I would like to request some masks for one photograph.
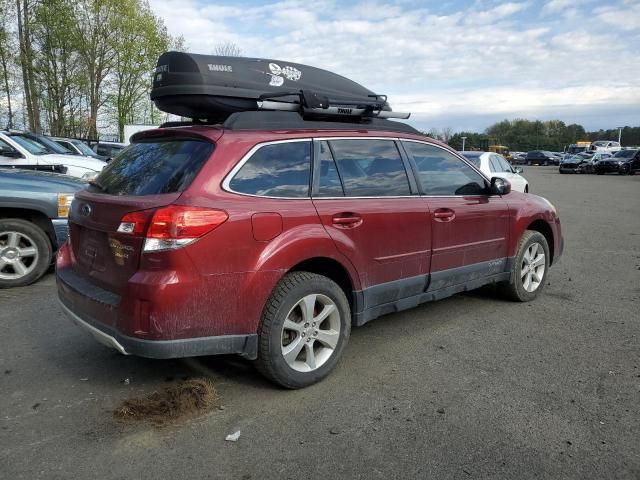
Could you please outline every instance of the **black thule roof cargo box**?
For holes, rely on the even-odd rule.
[[[160,110],[184,117],[210,122],[223,122],[231,113],[264,110],[296,111],[307,117],[327,118],[346,117],[408,118],[409,114],[392,112],[384,95],[377,95],[359,84],[329,71],[295,63],[264,59],[203,55],[178,52],[166,52],[159,57],[154,78],[151,98]]]

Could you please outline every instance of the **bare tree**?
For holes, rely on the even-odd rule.
[[[451,138],[453,135],[453,129],[450,127],[446,127],[442,129],[441,135],[441,139],[444,143],[448,143]]]
[[[39,131],[41,127],[39,105],[38,99],[39,93],[36,87],[36,82],[34,66],[34,54],[32,46],[32,37],[31,28],[33,21],[33,5],[27,0],[16,0],[16,7],[20,53],[19,55],[22,72],[24,91],[24,96],[29,122],[29,129],[33,131]]]
[[[214,55],[224,56],[239,57],[243,55],[242,49],[237,45],[230,41],[218,44],[214,47]]]

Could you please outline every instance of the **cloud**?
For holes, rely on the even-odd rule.
[[[426,7],[424,3],[401,0],[385,2],[365,0],[347,6],[337,0],[278,0],[256,6],[239,0],[207,4],[202,0],[151,0],[151,6],[165,21],[170,33],[184,35],[189,52],[211,53],[215,45],[227,41],[235,42],[247,56],[282,59],[328,69],[361,83],[377,93],[387,94],[394,109],[414,111],[414,118],[427,118],[437,127],[452,112],[485,118],[487,112],[523,116],[527,111],[543,116],[572,111],[570,107],[608,109],[611,115],[592,127],[607,127],[606,120],[624,105],[640,107],[640,67],[638,48],[640,37],[635,30],[640,24],[640,4],[635,0],[626,0],[595,8],[587,1],[552,0],[543,5],[532,2],[497,3],[492,0],[480,0],[461,6],[455,3]]]

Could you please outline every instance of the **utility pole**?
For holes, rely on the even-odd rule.
[[[617,127],[619,131],[618,142],[619,143],[621,143],[621,135],[622,129],[625,127]]]
[[[465,142],[467,137],[465,136],[463,136],[461,137],[462,141],[462,151],[465,151]]]

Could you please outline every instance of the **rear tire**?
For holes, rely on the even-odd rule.
[[[515,301],[524,302],[534,300],[544,287],[549,267],[550,256],[549,247],[546,238],[540,233],[536,231],[528,230],[521,237],[512,268],[512,282],[507,282],[500,284],[500,288],[503,294],[508,298]]]
[[[49,239],[44,231],[33,223],[20,219],[0,219],[0,288],[8,288],[28,285],[36,281],[44,275],[52,261],[53,250]]]
[[[255,363],[259,371],[270,380],[286,388],[295,389],[309,386],[323,379],[337,364],[348,341],[351,328],[351,316],[349,303],[342,289],[329,278],[309,272],[290,272],[278,282],[264,308],[258,332],[259,338],[258,357]]]

